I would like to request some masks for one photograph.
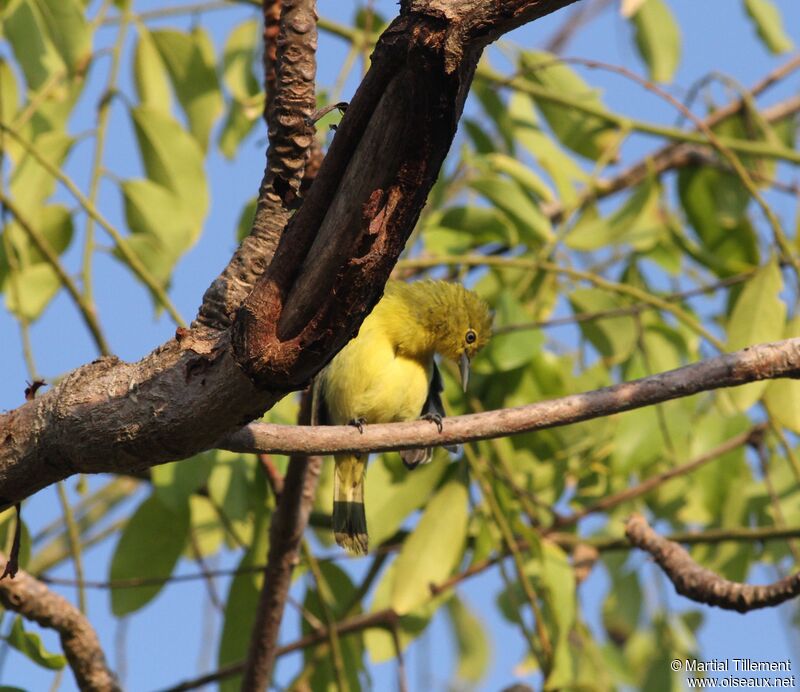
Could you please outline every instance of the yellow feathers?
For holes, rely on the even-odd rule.
[[[424,416],[437,421],[444,413],[440,398],[441,382],[433,357],[436,352],[460,364],[463,384],[466,388],[469,361],[490,338],[491,319],[487,305],[473,292],[460,285],[439,281],[424,281],[410,284],[389,281],[383,297],[363,323],[359,332],[320,374],[316,389],[321,400],[320,407],[325,422],[332,424],[368,424],[409,420]],[[340,455],[335,458],[333,529],[337,542],[350,552],[365,553],[368,547],[363,490],[366,455]],[[408,450],[401,455],[408,467],[430,460],[430,450]]]

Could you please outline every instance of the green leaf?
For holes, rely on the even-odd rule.
[[[320,621],[325,622],[325,613],[320,598],[324,599],[334,619],[339,620],[347,615],[347,610],[357,596],[356,588],[346,572],[331,562],[319,562],[321,581],[316,589],[308,588],[303,606],[306,612],[310,613]],[[340,645],[345,676],[350,690],[360,690],[359,676],[364,670],[363,639],[358,636],[340,637]],[[304,660],[311,666],[313,671],[308,681],[309,689],[316,691],[328,690],[338,692],[331,656],[326,656],[320,660],[319,649],[307,648],[304,652]],[[299,613],[302,634],[309,634],[314,631],[304,614]]]
[[[769,381],[764,394],[764,400],[770,414],[776,422],[796,433],[800,433],[800,382],[796,379],[783,378]],[[800,317],[796,317],[787,324],[783,338],[794,338],[800,335]]]
[[[19,91],[13,69],[7,60],[0,58],[0,117],[3,122],[12,122],[19,108]]]
[[[152,181],[170,190],[180,199],[189,219],[192,239],[198,238],[209,206],[209,196],[202,151],[194,138],[169,116],[148,106],[139,106],[130,110],[144,166],[148,176]]]
[[[545,52],[535,51],[527,51],[520,54],[520,67],[526,78],[556,94],[563,94],[578,99],[584,104],[600,114],[595,114],[560,104],[541,98],[535,101],[551,129],[563,144],[577,153],[596,161],[616,140],[616,127],[601,114],[606,109],[597,93],[575,72],[569,67],[559,62],[557,56]]]
[[[58,276],[49,264],[40,263],[24,267],[17,271],[9,271],[4,284],[5,302],[8,309],[20,318],[30,321],[34,321],[39,318],[44,310],[61,288],[61,282]]]
[[[164,29],[152,32],[152,39],[169,73],[175,92],[188,119],[191,131],[203,151],[207,149],[211,129],[222,111],[223,103],[219,85],[215,70],[215,59],[211,42],[206,32],[200,28],[196,28],[189,34],[180,31]]]
[[[259,98],[251,102],[232,101],[225,121],[219,133],[218,142],[219,149],[226,158],[233,159],[242,141],[246,138],[260,118],[263,108],[263,100]]]
[[[656,180],[648,179],[634,189],[623,205],[608,217],[601,217],[594,203],[588,206],[566,238],[565,243],[574,250],[589,251],[621,243],[629,243],[638,251],[650,250],[667,233],[660,207],[661,189]]]
[[[635,349],[638,333],[636,319],[631,316],[619,316],[581,322],[580,329],[583,335],[609,363],[618,363],[627,359]],[[588,288],[575,290],[567,296],[575,313],[594,313],[617,309],[629,305],[629,301],[599,289]]]
[[[542,330],[526,329],[505,333],[495,334],[476,359],[472,368],[475,373],[490,374],[515,370],[531,362],[543,342]],[[495,309],[495,326],[500,327],[528,323],[534,320],[509,289],[504,289],[493,301]]]
[[[547,201],[555,201],[555,194],[546,183],[536,172],[516,159],[501,153],[494,153],[483,156],[482,161],[486,163],[489,171],[506,174],[536,199]]]
[[[35,210],[26,219],[31,225],[43,238],[56,255],[62,254],[70,244],[74,231],[71,213],[64,205],[50,205]],[[22,266],[46,262],[45,258],[16,221],[11,221],[4,232],[8,234],[7,239],[11,244]],[[0,254],[4,254],[4,240],[0,248]]]
[[[728,347],[731,351],[738,350],[751,345],[779,340],[785,331],[786,306],[780,297],[783,286],[783,279],[777,261],[773,259],[756,272],[752,278],[748,280],[741,292],[730,316],[727,327],[728,339]],[[762,381],[731,389],[728,394],[738,410],[744,411],[759,399],[768,385],[768,381]]]
[[[667,4],[662,0],[646,0],[633,17],[633,24],[635,28],[635,39],[638,50],[648,67],[650,77],[653,81],[670,83],[680,62],[681,46],[680,30]]]
[[[698,258],[720,275],[724,276],[748,270],[758,264],[758,248],[756,235],[746,215],[746,210],[750,199],[749,194],[736,177],[728,173],[714,170],[709,167],[680,169],[678,176],[678,189],[682,206],[706,253]]]
[[[154,466],[151,470],[151,475],[154,493],[165,506],[176,512],[181,512],[192,494],[206,483],[215,461],[214,454],[206,452],[184,460]]]
[[[173,511],[163,504],[154,494],[141,503],[123,530],[112,557],[110,572],[110,580],[131,579],[166,579],[170,577],[187,543],[190,519],[188,505],[183,505],[179,511]],[[111,590],[111,608],[114,615],[120,617],[139,610],[157,596],[163,587],[163,582],[134,587]]]
[[[610,640],[617,646],[622,646],[636,631],[640,625],[639,621],[642,607],[642,595],[638,573],[625,569],[615,561],[606,561],[610,571],[611,583],[611,588],[607,594],[602,607],[602,618],[604,628]]]
[[[166,187],[147,179],[137,179],[122,182],[120,186],[123,197],[127,225],[132,233],[147,235],[153,238],[174,263],[193,243],[196,238],[192,226],[192,214],[185,206],[184,200]]]
[[[438,255],[449,255],[459,251],[464,252],[484,244],[494,243],[512,244],[515,232],[506,215],[495,207],[458,206],[430,213],[422,235],[426,248],[432,253]]]
[[[404,543],[396,563],[396,572],[390,600],[391,606],[399,615],[407,614],[423,605],[431,599],[430,585],[439,583],[449,576],[462,557],[468,524],[467,488],[459,479],[452,479],[442,487],[429,503],[418,525]]]
[[[11,45],[15,56],[24,74],[28,89],[35,91],[54,73],[64,68],[64,63],[49,38],[46,25],[37,7],[37,3],[32,0],[17,0],[7,5],[3,19],[3,34]]]
[[[223,666],[243,660],[246,656],[256,615],[263,571],[251,569],[254,565],[261,564],[267,552],[268,538],[266,522],[262,521],[256,528],[251,548],[245,553],[238,566],[237,572],[232,581],[225,602],[224,622],[220,639],[218,655],[218,666]],[[221,681],[219,686],[220,692],[239,692],[241,685],[241,675],[236,675]]]
[[[84,10],[76,0],[36,0],[36,5],[47,28],[49,36],[71,73],[82,73],[90,60],[92,48],[92,38],[90,28],[85,18]]]
[[[547,606],[546,614],[552,623],[555,634],[552,666],[543,688],[547,690],[555,689],[560,690],[569,687],[573,681],[573,663],[570,648],[570,635],[575,624],[577,611],[575,574],[567,556],[560,547],[549,541],[542,541],[542,582],[545,590],[544,599]]]
[[[253,67],[256,59],[257,52],[260,48],[259,23],[256,19],[249,19],[238,25],[229,35],[223,50],[223,79],[224,83],[236,101],[246,102],[261,91],[259,82],[255,75]]]
[[[784,23],[779,10],[771,0],[745,0],[744,4],[747,13],[754,23],[758,36],[769,50],[774,54],[784,53],[794,49],[794,44],[784,29]]]
[[[158,110],[167,115],[171,114],[172,95],[166,76],[166,68],[157,50],[150,31],[145,27],[141,25],[133,59],[133,73],[135,87],[141,104],[153,110]]]
[[[415,612],[411,614],[401,616],[398,625],[398,635],[401,650],[406,649],[410,642],[419,637],[429,623],[434,612],[444,597],[438,597]],[[369,628],[364,635],[364,640],[372,663],[381,663],[396,658],[396,649],[394,639],[390,632],[380,628]],[[391,606],[391,602],[397,570],[397,561],[394,561],[384,572],[375,590],[375,594],[371,605],[370,612],[378,612]]]
[[[217,511],[209,499],[203,496],[194,493],[189,498],[193,542],[191,546],[187,546],[187,552],[191,558],[195,558],[195,547],[202,557],[216,555],[223,546],[225,538],[225,527]]]
[[[38,634],[25,631],[21,616],[17,616],[14,620],[12,627],[6,639],[9,645],[23,654],[39,666],[52,670],[61,670],[66,664],[66,659],[64,655],[51,653],[45,649]]]
[[[56,180],[31,154],[25,153],[11,175],[10,191],[20,211],[28,215],[35,213],[54,192],[56,184]],[[33,140],[33,144],[46,160],[56,168],[60,168],[71,148],[74,141],[72,137],[58,131],[44,132]]]
[[[418,509],[426,503],[446,472],[449,466],[440,459],[417,468],[412,473],[405,469],[396,454],[386,454],[379,457],[370,464],[366,478],[365,497],[367,523],[371,545],[378,546],[396,533],[412,512]]]
[[[557,195],[564,205],[568,206],[576,202],[577,196],[575,183],[587,184],[589,180],[588,176],[571,156],[567,155],[542,129],[539,119],[533,107],[531,97],[516,91],[510,98],[508,106],[515,138],[531,155],[548,174],[553,181],[557,191]]]
[[[219,507],[237,535],[244,541],[248,541],[253,528],[251,513],[251,502],[250,489],[254,482],[254,466],[252,457],[248,458],[225,451],[217,451],[215,454],[216,462],[208,479],[208,485],[209,495],[213,502]]]
[[[531,243],[536,244],[548,241],[552,236],[552,231],[549,220],[543,214],[534,200],[529,197],[516,182],[499,176],[484,176],[470,181],[470,187],[481,194],[511,219],[519,234],[519,242]]]
[[[447,602],[447,608],[456,641],[458,653],[458,664],[456,673],[458,678],[473,684],[478,684],[488,671],[491,660],[491,647],[485,632],[485,623],[476,616],[460,598],[454,597]]]

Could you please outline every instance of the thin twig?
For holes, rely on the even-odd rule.
[[[35,145],[6,124],[0,122],[0,130],[7,134],[38,162],[46,171],[63,185],[75,198],[86,213],[94,218],[100,226],[106,230],[115,242],[120,253],[136,275],[149,289],[178,325],[184,327],[185,323],[162,287],[154,278],[138,257],[128,247],[123,236],[99,211],[81,191],[71,178],[59,168],[52,163]]]
[[[707,463],[716,459],[739,447],[748,444],[765,430],[765,425],[758,425],[750,430],[735,436],[709,451],[686,463],[663,472],[647,479],[638,484],[607,496],[596,502],[570,515],[556,517],[550,529],[558,529],[572,525],[591,514],[603,512],[648,493],[668,481],[688,474]]]
[[[86,615],[86,595],[83,585],[84,577],[80,533],[64,486],[65,482],[56,483],[56,488],[62,510],[63,519],[67,529],[67,533],[69,548],[73,563],[77,586],[79,610]]]

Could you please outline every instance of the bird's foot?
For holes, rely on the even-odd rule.
[[[436,424],[439,433],[441,433],[443,429],[442,415],[435,413],[427,413],[420,417],[422,420],[426,420]]]
[[[359,433],[363,434],[364,425],[367,423],[366,419],[362,417],[348,421],[348,425],[358,428]]]

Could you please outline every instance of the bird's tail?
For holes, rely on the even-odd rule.
[[[366,554],[368,550],[368,540],[364,501],[364,483],[367,455],[344,454],[335,456],[334,491],[334,502],[332,520],[332,525],[336,542],[348,552],[354,554]]]

